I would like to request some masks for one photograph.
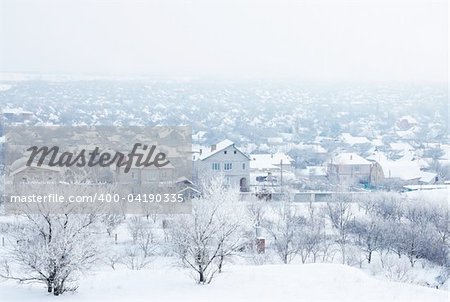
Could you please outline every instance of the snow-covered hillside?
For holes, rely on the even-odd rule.
[[[94,275],[86,276],[80,284],[80,290],[73,294],[69,293],[57,298],[46,294],[36,285],[24,285],[25,288],[18,288],[14,282],[0,283],[0,293],[3,301],[45,301],[56,299],[60,301],[215,301],[301,301],[322,300],[347,301],[448,301],[448,292],[408,284],[378,280],[371,277],[358,269],[336,264],[306,264],[300,265],[228,266],[226,270],[209,285],[198,285],[185,277],[186,271],[174,268],[162,269],[149,269],[137,271],[123,270],[98,272]]]

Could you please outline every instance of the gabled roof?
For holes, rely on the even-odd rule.
[[[419,167],[416,162],[398,161],[387,161],[379,163],[383,170],[384,176],[387,178],[398,178],[402,180],[410,180],[417,179],[421,178],[421,172]]]
[[[345,143],[350,145],[367,144],[371,143],[371,141],[366,137],[357,136],[353,136],[349,133],[342,133],[341,138],[341,140]]]
[[[229,147],[232,146],[243,155],[249,159],[251,158],[246,154],[241,151],[236,147],[234,142],[230,140],[226,139],[215,145],[215,149],[211,152],[211,148],[205,149],[207,150],[202,150],[202,154],[198,156],[199,161],[200,160],[204,160],[215,154],[220,152]]]
[[[197,195],[201,195],[201,192],[198,190],[190,186],[188,186],[186,187],[176,193],[180,194],[186,191],[191,191]]]
[[[194,183],[186,177],[184,176],[182,176],[178,178],[175,183],[178,184],[182,183],[185,184],[194,185]]]
[[[421,178],[420,179],[421,182],[429,183],[433,181],[436,178],[437,174],[432,172],[421,171],[420,174]]]
[[[57,173],[61,173],[63,171],[61,168],[57,167],[52,167],[47,165],[43,165],[39,166],[33,163],[31,166],[25,166],[27,165],[18,168],[13,171],[10,172],[10,176],[13,176],[21,172],[26,170],[31,169],[43,170]]]
[[[330,162],[331,164],[340,165],[371,165],[371,162],[363,158],[357,154],[355,153],[340,153],[332,158]]]
[[[251,154],[250,157],[251,158],[250,165],[250,169],[267,170],[275,170],[279,169],[278,165],[283,161],[283,165],[292,165],[293,160],[290,156],[284,153],[278,152],[274,154]]]
[[[395,151],[407,151],[414,150],[414,149],[409,143],[401,142],[393,142],[395,143],[390,143],[390,148]]]

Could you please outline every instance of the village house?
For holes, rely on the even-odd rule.
[[[268,182],[273,185],[275,184],[277,185],[280,183],[282,176],[285,181],[295,178],[293,171],[294,169],[293,165],[294,161],[290,156],[282,152],[278,152],[273,154],[251,154],[250,157],[251,158],[250,165],[251,185],[260,185],[264,183]]]
[[[231,186],[235,186],[239,188],[241,192],[249,192],[250,166],[250,157],[237,148],[233,142],[227,139],[216,144],[212,145],[208,148],[201,148],[193,155],[194,167],[194,178],[198,180],[202,178],[217,174],[223,176],[227,184]]]
[[[433,172],[427,172],[422,170],[420,166],[420,161],[409,156],[405,156],[397,160],[389,160],[383,152],[375,152],[368,157],[368,160],[372,161],[374,166],[381,170],[381,173],[377,173],[377,177],[373,177],[373,183],[378,185],[381,184],[385,184],[388,182],[392,184],[410,185],[421,184],[434,184],[437,180],[437,174]]]
[[[171,164],[165,165],[167,166],[157,168],[153,166],[145,167],[131,167],[128,173],[124,172],[125,167],[117,168],[116,171],[117,182],[124,186],[128,189],[132,189],[130,193],[135,194],[148,193],[159,190],[163,191],[173,189],[176,181],[174,174],[175,167]]]
[[[28,158],[20,158],[11,164],[10,168],[9,166],[8,180],[15,184],[19,184],[35,182],[57,182],[62,179],[63,169],[58,167],[51,167],[44,164],[39,166],[33,162],[30,166],[26,165]]]
[[[328,175],[330,179],[334,179],[341,183],[349,184],[360,183],[368,183],[371,181],[370,176],[371,178],[372,163],[355,153],[341,153],[332,157],[328,163],[327,170]]]
[[[1,111],[4,118],[10,123],[16,123],[20,124],[33,119],[34,115],[32,112],[23,110],[24,109],[18,108],[6,108]]]
[[[413,127],[418,126],[418,122],[417,121],[414,117],[407,115],[399,118],[396,122],[396,128],[399,130],[408,130],[412,128]]]

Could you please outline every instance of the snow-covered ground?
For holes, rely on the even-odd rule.
[[[306,264],[300,265],[228,266],[225,271],[216,278],[208,285],[196,285],[193,280],[186,277],[187,271],[172,267],[134,271],[124,269],[98,272],[92,275],[87,276],[81,281],[79,289],[76,293],[67,293],[59,297],[54,297],[45,293],[45,289],[39,285],[24,285],[20,286],[11,281],[0,283],[0,295],[1,301],[92,301],[252,301],[308,301],[315,300],[350,301],[449,301],[448,291],[432,289],[408,284],[378,280],[357,269],[337,264]]]
[[[437,203],[444,205],[450,202],[450,185],[449,187],[441,189],[429,190],[419,190],[408,192],[406,194],[409,199],[421,202],[419,201],[425,201],[428,203],[436,204]]]

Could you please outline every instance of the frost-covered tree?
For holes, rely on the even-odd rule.
[[[106,227],[106,231],[109,237],[110,236],[111,236],[115,229],[125,220],[125,215],[112,212],[107,214],[103,214],[101,217],[101,221],[104,225]]]
[[[8,230],[9,245],[3,269],[0,273],[2,277],[23,282],[38,282],[46,284],[48,292],[53,292],[54,295],[60,295],[67,291],[75,290],[80,273],[89,269],[98,260],[102,245],[99,239],[99,232],[101,228],[99,216],[94,210],[89,214],[75,214],[72,203],[61,205],[57,212],[46,204],[39,204],[30,211],[24,210],[22,214],[17,217],[17,223]]]
[[[265,227],[272,240],[276,252],[282,261],[286,264],[290,263],[298,254],[301,248],[300,244],[302,229],[305,226],[306,218],[297,214],[295,205],[288,201],[283,201],[282,203],[273,205],[272,209],[272,213],[270,213],[270,219],[266,219],[265,223]]]
[[[384,241],[383,235],[386,230],[383,226],[383,220],[378,219],[375,217],[366,217],[362,218],[356,219],[352,225],[351,230],[357,237],[357,243],[366,254],[367,263],[371,264],[372,256],[373,252],[377,251],[383,247]]]
[[[265,215],[267,208],[266,202],[262,199],[258,198],[252,198],[248,204],[247,207],[248,214],[250,218],[252,221],[253,226],[257,227],[261,226],[262,222],[265,217]]]
[[[341,250],[342,258],[342,263],[345,264],[346,250],[346,246],[348,242],[348,238],[353,221],[353,214],[351,210],[351,205],[349,196],[343,194],[338,196],[333,197],[333,200],[327,203],[327,214],[330,220],[332,225],[338,232],[336,242],[339,246]]]
[[[328,242],[328,239],[325,233],[325,220],[323,216],[319,211],[318,213],[318,208],[310,204],[308,208],[309,215],[307,219],[306,224],[301,228],[301,232],[299,241],[300,245],[300,252],[303,264],[308,258],[312,257],[312,261],[315,263],[317,260],[320,253],[325,254]]]
[[[450,210],[448,206],[444,205],[442,206],[437,206],[433,208],[432,213],[430,220],[430,224],[432,225],[433,232],[436,232],[437,243],[442,251],[442,258],[443,256],[442,262],[446,264],[450,268],[450,260],[448,255],[450,254]]]
[[[142,269],[147,266],[150,262],[150,258],[154,253],[157,247],[157,244],[154,233],[154,228],[152,222],[139,216],[132,216],[127,223],[128,230],[131,235],[132,239],[132,243],[127,246],[124,259],[125,265],[131,269],[136,270]]]
[[[239,191],[235,188],[229,188],[225,186],[222,178],[211,178],[208,182],[203,184],[203,197],[192,200],[192,214],[184,215],[176,215],[170,223],[170,239],[176,254],[184,265],[196,273],[196,281],[201,284],[210,283],[217,272],[222,268],[225,258],[237,251],[243,245],[242,236],[244,229],[243,224],[246,219],[242,219],[242,204],[239,200]]]

